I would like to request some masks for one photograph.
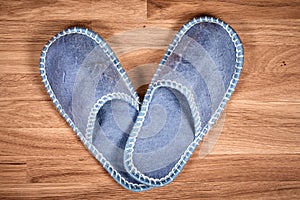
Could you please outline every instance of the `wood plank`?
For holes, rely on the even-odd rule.
[[[300,20],[296,20],[291,22],[285,20],[277,22],[272,21],[261,24],[258,22],[251,24],[244,25],[240,28],[237,26],[239,34],[244,42],[245,50],[245,64],[244,71],[248,70],[251,72],[255,71],[266,72],[264,70],[276,72],[299,72],[297,64],[300,60],[298,51],[300,43],[300,37],[298,33],[298,28],[300,25]],[[0,21],[0,27],[7,31],[2,33],[4,36],[0,44],[0,49],[2,56],[0,60],[1,73],[38,73],[38,69],[40,52],[46,42],[55,34],[65,28],[65,24],[71,22],[65,21],[59,23],[52,21],[49,23],[25,22],[25,27],[29,27],[23,32],[16,34],[18,22],[14,21],[9,24]],[[98,32],[108,41],[112,43],[112,47],[117,50],[118,46],[126,47],[136,46],[136,41],[133,34],[129,35],[125,32],[129,30],[130,33],[134,33],[134,30],[139,31],[143,25],[131,23],[124,24],[116,23],[105,23],[93,22],[93,26],[90,22],[83,22],[84,26],[91,27]],[[174,30],[173,25],[182,26],[182,23],[178,22],[165,25],[158,23],[150,22],[146,24],[148,28],[145,32],[149,34],[139,34],[139,41],[152,41],[148,38],[158,39],[162,37],[164,44],[155,47],[163,51],[154,53],[158,63],[162,57],[163,53],[167,47],[169,42],[175,36],[169,32]],[[135,59],[139,56],[139,51],[135,51],[130,53]],[[153,48],[150,42],[143,44],[146,47]],[[139,59],[146,60],[148,56],[144,55]],[[120,40],[111,41],[118,35]],[[123,62],[128,62],[121,58],[123,55],[119,55],[121,60]],[[151,28],[155,28],[158,30],[151,32]],[[161,28],[168,28],[170,31],[166,31]],[[15,59],[17,54],[19,59]],[[162,35],[157,35],[157,32]],[[122,65],[126,66],[126,63]]]
[[[0,38],[0,50],[4,50],[11,49],[20,50],[20,46],[17,48],[13,46],[6,46],[7,43],[11,44],[30,43],[27,49],[38,44],[43,45],[53,36],[64,29],[75,26],[80,27],[85,27],[92,29],[103,37],[107,42],[113,35],[120,34],[125,34],[126,31],[131,32],[142,29],[146,30],[156,28],[157,30],[153,32],[149,31],[148,34],[137,35],[132,35],[132,37],[144,38],[144,39],[157,38],[157,34],[164,34],[166,29],[175,32],[170,35],[164,35],[165,40],[161,41],[164,43],[174,38],[177,31],[187,22],[193,18],[187,17],[181,20],[176,20],[172,21],[168,20],[163,22],[160,20],[151,20],[140,22],[130,22],[132,21],[121,22],[94,20],[71,20],[71,19],[56,21],[58,20],[36,21],[22,21],[23,27],[22,32],[19,28],[19,20],[0,21],[0,33],[3,37]],[[257,44],[279,46],[286,45],[291,46],[300,44],[300,37],[298,33],[300,23],[299,19],[292,20],[286,19],[266,20],[262,19],[242,21],[238,19],[227,21],[238,33],[244,43],[248,45],[259,45]],[[120,41],[120,45],[132,45],[131,41]],[[34,48],[40,49],[43,47],[35,47]],[[23,49],[27,46],[23,45]],[[152,36],[148,37],[150,33]]]
[[[299,179],[299,163],[300,159],[299,155],[263,155],[259,156],[253,155],[250,156],[246,155],[221,155],[219,156],[208,156],[201,160],[193,156],[191,160],[175,181],[166,187],[154,189],[144,193],[129,193],[120,186],[116,187],[114,181],[101,169],[93,165],[89,165],[90,161],[76,157],[53,158],[49,157],[29,158],[28,162],[30,166],[28,169],[29,179],[33,184],[16,184],[8,183],[0,188],[0,195],[14,197],[22,196],[35,197],[42,197],[41,194],[51,196],[59,197],[73,195],[94,194],[93,190],[109,195],[106,191],[113,186],[119,195],[124,193],[124,197],[128,197],[125,195],[138,195],[139,198],[150,197],[155,193],[165,194],[165,197],[174,197],[174,195],[182,195],[187,194],[189,198],[203,197],[243,198],[241,197],[249,198],[254,197],[258,194],[262,197],[268,197],[275,193],[284,196],[295,197],[299,195],[300,184]],[[194,193],[189,193],[187,188],[195,184],[199,185],[199,189],[194,191]],[[71,195],[66,191],[74,190]],[[89,187],[83,187],[87,183]],[[80,165],[87,166],[80,168]],[[56,192],[52,191],[56,188]]]
[[[125,5],[121,0],[109,1],[99,1],[89,0],[84,2],[76,0],[67,0],[65,1],[56,1],[50,3],[46,1],[41,1],[37,2],[33,1],[20,1],[14,2],[3,1],[1,2],[2,12],[0,20],[8,20],[6,19],[23,21],[25,20],[36,21],[59,20],[67,20],[71,19],[76,20],[87,20],[120,21],[131,21],[142,20],[146,19],[146,1],[134,0],[128,1]]]
[[[265,73],[269,72],[278,73],[282,73],[276,75],[283,75],[283,73],[299,73],[299,68],[297,64],[300,60],[300,57],[298,51],[299,47],[295,46],[285,46],[277,48],[276,46],[262,46],[258,47],[254,46],[246,46],[245,49],[247,55],[245,58],[245,62],[242,75],[249,72],[256,72]],[[39,73],[39,66],[40,50],[26,51],[21,50],[19,51],[11,50],[13,51],[8,50],[6,51],[0,51],[3,56],[0,60],[1,61],[0,66],[2,70],[1,72],[6,74],[11,73],[15,74],[18,73]],[[120,60],[125,69],[130,69],[136,67],[135,63],[136,64],[147,64],[149,57],[154,59],[150,60],[158,64],[165,52],[165,48],[159,47],[157,48],[161,50],[146,51],[151,55],[146,56],[145,51],[133,52],[126,54],[120,55]],[[132,59],[133,55],[136,58],[141,55],[143,56],[136,60]],[[17,61],[15,58],[16,54],[20,57]],[[272,60],[269,58],[273,56]],[[42,48],[43,44],[39,47]]]
[[[91,183],[80,182],[76,183],[45,183],[23,184],[7,184],[0,188],[0,197],[9,198],[13,199],[23,197],[33,199],[45,198],[66,199],[82,198],[95,199],[100,197],[104,199],[126,199],[130,198],[139,199],[152,199],[159,196],[165,199],[247,199],[252,199],[256,198],[267,199],[297,199],[300,194],[300,181],[263,181],[259,182],[253,181],[237,182],[233,181],[221,182],[203,182],[200,184],[197,182],[192,181],[188,182],[183,182],[187,185],[197,187],[191,194],[186,187],[182,187],[182,182],[175,183],[162,188],[158,188],[142,193],[137,193],[129,192],[119,186],[117,187],[113,184],[109,184],[105,182]],[[113,186],[113,192],[106,192],[112,190]]]
[[[277,155],[246,155],[248,154],[240,155],[209,155],[203,158],[199,158],[195,153],[189,161],[189,162],[179,176],[178,181],[186,179],[191,179],[199,182],[206,181],[235,181],[239,182],[248,181],[298,181],[300,177],[300,158],[299,154]],[[188,178],[189,174],[195,174],[196,176]]]
[[[249,45],[245,45],[245,61],[243,73],[257,72],[264,73],[270,72],[277,73],[282,73],[276,75],[283,75],[283,73],[299,73],[299,68],[297,64],[300,60],[300,56],[298,52],[300,42],[299,45],[285,45],[279,47],[275,45],[261,45],[257,46]],[[40,52],[46,40],[37,45],[35,45],[36,49],[26,49],[22,47],[18,47],[19,43],[10,45],[12,49],[11,51],[8,47],[5,51],[0,51],[3,56],[0,60],[1,73],[39,73],[39,62]],[[160,61],[165,51],[167,45],[155,47],[147,46],[143,47],[149,50],[137,50],[124,54],[120,54],[120,60],[125,69],[130,69],[136,67],[136,64],[144,64],[148,62],[151,57],[151,61],[158,64]],[[26,48],[32,44],[26,43]],[[19,59],[14,59],[17,54]],[[119,43],[113,45],[118,47]],[[6,48],[4,44],[2,48]],[[21,50],[14,50],[19,48]],[[128,44],[129,47],[131,44]]]
[[[285,72],[279,73],[275,72],[259,73],[248,73],[244,71],[241,76],[239,83],[237,86],[236,91],[232,97],[232,101],[240,100],[261,101],[265,102],[272,101],[280,102],[293,101],[291,102],[299,101],[298,93],[300,92],[300,87],[292,87],[300,84],[300,73],[291,73]],[[18,73],[14,74],[12,73],[4,74],[0,73],[0,101],[49,101],[50,99],[45,89],[40,76],[38,73],[31,74],[27,73]],[[143,64],[144,58],[140,64],[138,60],[134,63],[125,62],[127,68],[129,68],[134,65],[135,66],[128,70],[128,75],[132,82],[134,87],[137,89],[141,86],[150,82],[156,69],[156,65],[152,62],[151,57],[145,63],[149,64]],[[147,85],[138,92],[142,93],[147,90]]]
[[[230,19],[235,19],[237,18],[241,21],[249,20],[266,19],[273,19],[274,15],[278,18],[289,19],[299,19],[299,14],[298,9],[300,5],[299,1],[295,0],[286,2],[283,2],[279,0],[272,1],[274,0],[255,1],[245,2],[236,0],[226,1],[204,1],[200,2],[196,0],[188,0],[184,1],[176,0],[167,1],[161,0],[149,0],[147,7],[147,13],[148,19],[155,19],[164,20],[190,18],[201,15],[207,14],[218,17],[224,16],[224,21],[230,21]],[[255,15],[254,13],[260,13]]]
[[[300,153],[299,139],[299,127],[232,127],[227,123],[219,133],[217,127],[213,128],[204,139],[206,146],[200,146],[198,152],[195,153],[200,157],[207,154],[207,151],[214,155],[233,154],[287,154],[291,153],[295,154]],[[50,156],[72,156],[79,155],[84,157],[90,155],[72,130],[65,125],[64,128],[2,128],[0,136],[0,146],[2,147],[0,151],[0,156],[41,156],[45,157]]]
[[[259,99],[265,101],[293,101],[298,100],[299,87],[291,87],[298,84],[299,80],[299,68],[297,64],[300,58],[297,47],[292,48],[286,47],[286,49],[280,50],[282,53],[270,60],[268,59],[278,51],[278,48],[273,48],[264,55],[264,48],[258,49],[248,53],[250,58],[246,58],[244,69],[241,76],[241,79],[237,87],[238,94],[233,95],[233,99],[244,100],[248,99],[251,100]],[[5,54],[11,54],[11,59],[9,55],[4,59],[3,63],[10,63],[1,68],[4,70],[0,73],[0,85],[1,89],[0,96],[0,100],[49,100],[41,82],[39,75],[38,64],[34,64],[34,61],[30,61],[29,54],[23,56],[23,59],[15,61],[12,55],[15,51],[11,51]],[[123,65],[129,74],[131,70],[146,63],[158,63],[161,58],[162,50],[144,50],[138,53],[135,52],[124,55],[120,57],[121,62],[123,61]],[[146,74],[145,78],[149,81],[155,68],[150,72],[145,69]],[[129,78],[132,78],[133,83],[141,77],[133,75]],[[38,56],[34,59],[38,62]],[[12,67],[11,63],[16,63]],[[253,57],[256,60],[252,61]]]
[[[245,101],[236,101],[234,102],[229,102],[226,112],[226,122],[232,126],[237,127],[249,127],[253,126],[274,127],[292,127],[299,126],[300,108],[300,102],[267,102]],[[5,128],[56,128],[67,127],[67,124],[57,111],[51,101],[2,101],[0,104],[0,111],[1,109],[0,118],[3,119],[9,119],[8,121],[4,120],[0,120],[0,127]]]
[[[282,45],[300,45],[300,37],[297,33],[299,29],[300,24],[300,20],[298,19],[291,20],[287,19],[275,19],[277,20],[269,19],[263,19],[259,18],[254,20],[255,19],[248,19],[244,18],[244,20],[239,18],[237,19],[222,19],[227,23],[237,32],[241,39],[244,45],[269,45],[273,46],[282,47]],[[177,32],[182,26],[193,18],[193,16],[191,17],[188,16],[180,19],[176,18],[176,17],[168,20],[164,20],[164,23],[159,19],[148,20],[146,26],[149,27],[157,27],[171,29]]]
[[[194,155],[179,176],[178,181],[189,181],[202,182],[215,181],[219,182],[230,181],[235,181],[239,182],[248,181],[299,181],[300,177],[300,157],[298,154],[278,155],[246,155],[237,155],[210,155],[200,159],[197,155]],[[53,183],[76,182],[99,182],[105,178],[109,182],[111,178],[100,165],[96,163],[97,161],[89,157],[82,157],[78,155],[76,156],[50,157],[28,157],[27,162],[27,169],[30,182],[39,183]],[[190,174],[196,175],[190,178]]]

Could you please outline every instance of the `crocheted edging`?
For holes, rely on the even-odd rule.
[[[224,109],[227,102],[234,91],[235,88],[239,79],[243,64],[243,47],[240,39],[235,31],[227,24],[221,20],[211,17],[205,17],[195,18],[189,22],[184,25],[176,35],[173,41],[170,45],[158,67],[151,82],[147,91],[140,111],[138,117],[140,120],[134,126],[127,141],[124,154],[124,166],[131,176],[137,180],[150,186],[162,186],[167,184],[171,182],[179,173],[181,171],[192,154],[205,135],[211,128],[217,120]],[[166,176],[159,179],[157,178],[152,178],[147,176],[138,170],[135,166],[133,162],[133,158],[134,146],[141,127],[144,121],[152,95],[151,90],[153,89],[155,80],[168,58],[172,53],[178,44],[185,33],[193,26],[202,22],[213,23],[217,24],[224,28],[230,37],[235,47],[236,55],[235,71],[230,82],[230,84],[218,108],[213,115],[206,126],[201,131],[195,133],[195,138],[193,142],[188,146],[186,150],[181,156],[179,160],[172,169]]]
[[[139,103],[139,98],[134,89],[124,69],[123,69],[115,55],[105,41],[97,34],[85,28],[78,28],[74,27],[63,31],[52,37],[44,47],[41,53],[40,60],[40,69],[41,77],[47,91],[52,101],[61,115],[63,116],[69,125],[80,139],[85,146],[102,165],[105,169],[113,178],[117,182],[125,188],[132,191],[143,191],[152,188],[144,184],[138,184],[130,182],[120,175],[98,150],[89,142],[79,130],[74,123],[70,118],[65,112],[55,95],[51,87],[47,77],[46,70],[46,57],[48,50],[53,43],[58,39],[63,36],[71,34],[81,34],[87,36],[95,41],[101,47],[117,69],[121,76],[125,81],[131,93],[135,99],[133,100],[134,104]],[[127,98],[124,99],[126,102]]]
[[[86,133],[86,138],[88,142],[92,143],[93,134],[96,118],[98,112],[105,103],[112,100],[123,100],[128,103],[132,106],[137,110],[139,110],[139,104],[132,98],[127,94],[125,93],[118,92],[116,93],[111,93],[104,96],[99,99],[94,105],[90,112],[88,119]]]

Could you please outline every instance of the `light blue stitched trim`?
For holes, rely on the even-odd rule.
[[[124,154],[124,165],[126,169],[131,175],[132,177],[141,182],[151,186],[161,186],[165,185],[169,183],[177,176],[184,166],[194,151],[197,146],[205,135],[210,129],[216,121],[220,115],[224,108],[227,102],[234,91],[236,85],[239,79],[243,64],[244,58],[243,46],[240,39],[234,30],[228,25],[224,22],[218,19],[211,17],[205,17],[195,18],[183,26],[176,35],[173,41],[170,45],[163,58],[150,84],[148,88],[140,111],[138,117],[142,119],[139,123],[135,124],[130,134],[130,136],[126,144]],[[215,23],[222,26],[226,30],[235,46],[236,52],[236,58],[235,71],[231,80],[228,88],[218,108],[209,121],[207,125],[203,128],[201,132],[195,134],[195,138],[193,142],[188,146],[186,151],[184,152],[179,160],[169,173],[169,174],[164,177],[160,179],[157,179],[149,177],[137,170],[133,162],[133,154],[135,142],[145,118],[146,113],[144,110],[148,111],[148,107],[153,93],[150,92],[153,90],[155,80],[165,63],[168,58],[172,53],[184,34],[192,27],[196,24],[204,22]]]
[[[63,31],[52,37],[44,47],[41,53],[40,60],[40,71],[42,80],[49,95],[54,104],[59,112],[65,119],[70,126],[80,139],[85,146],[102,165],[106,170],[114,179],[116,181],[121,185],[127,189],[133,191],[142,191],[150,189],[150,187],[144,184],[136,184],[128,181],[123,178],[112,166],[98,150],[88,141],[75,125],[68,115],[67,115],[59,102],[56,97],[48,81],[46,71],[46,57],[48,50],[52,44],[58,39],[63,36],[76,33],[85,35],[96,41],[99,45],[106,53],[106,54],[111,60],[121,75],[124,80],[127,75],[125,71],[119,63],[118,59],[117,59],[112,51],[103,39],[97,34],[85,28],[78,28],[74,27]],[[127,81],[128,86],[130,89],[131,93],[135,98],[135,103],[139,103],[139,98],[134,89],[130,81]]]
[[[124,93],[118,92],[116,93],[111,93],[101,97],[94,105],[90,112],[88,119],[86,133],[86,138],[90,143],[94,142],[92,140],[93,136],[93,132],[95,124],[96,117],[98,113],[98,112],[105,103],[112,100],[123,100],[131,105],[137,110],[139,110],[139,104],[131,97],[128,94]]]

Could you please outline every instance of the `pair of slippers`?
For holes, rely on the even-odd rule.
[[[241,73],[243,62],[243,49],[241,41],[233,29],[221,20],[210,17],[200,17],[192,20],[184,25],[176,35],[165,54],[154,75],[142,102],[140,100],[125,71],[109,46],[99,35],[85,28],[70,28],[59,33],[50,40],[42,50],[40,62],[40,72],[47,91],[58,110],[94,157],[98,160],[112,177],[125,188],[134,191],[141,191],[168,184],[177,176],[184,166],[201,140],[217,120],[234,90]]]

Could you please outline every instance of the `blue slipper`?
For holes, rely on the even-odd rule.
[[[243,49],[242,44],[238,36],[233,29],[221,20],[210,17],[196,18],[184,25],[177,34],[163,58],[149,86],[139,113],[126,144],[124,155],[124,165],[129,174],[138,181],[151,186],[162,186],[171,182],[180,172],[205,134],[209,131],[220,115],[235,88],[241,73],[243,62]]]
[[[59,33],[50,40],[45,46],[41,53],[40,66],[40,72],[47,91],[58,110],[94,157],[98,160],[112,177],[125,188],[134,191],[140,191],[149,189],[150,187],[132,178],[126,171],[123,165],[124,148],[130,131],[133,125],[139,109],[139,99],[124,70],[112,51],[101,37],[92,31],[82,28],[71,28]]]

